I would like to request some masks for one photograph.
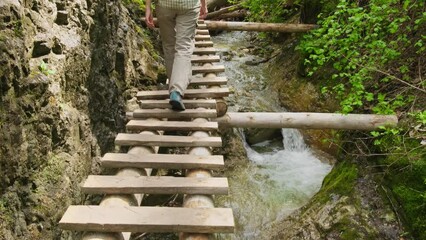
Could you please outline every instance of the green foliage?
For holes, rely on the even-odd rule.
[[[413,113],[410,114],[416,119],[417,123],[419,123],[425,127],[426,127],[426,110],[422,111],[420,111]]]
[[[298,48],[303,55],[308,77],[318,79],[324,84],[321,90],[324,95],[336,97],[340,103],[341,113],[360,112],[372,112],[378,114],[389,114],[402,113],[403,124],[396,128],[384,127],[371,133],[372,137],[364,141],[370,152],[384,153],[383,164],[386,177],[386,182],[405,213],[405,220],[411,228],[411,232],[416,239],[426,239],[426,149],[421,142],[425,138],[426,112],[423,107],[425,102],[426,82],[422,76],[424,68],[426,12],[425,1],[407,0],[381,0],[357,1],[340,0],[335,12],[329,15],[320,15],[319,28],[305,35]],[[347,184],[332,186],[334,179],[345,184],[345,179],[332,174],[324,180],[324,188],[331,189],[336,187],[338,191],[345,192]],[[404,123],[411,125],[407,127]]]
[[[342,113],[371,111],[377,114],[393,114],[398,111],[411,108],[416,93],[426,92],[424,88],[426,81],[418,82],[416,71],[413,67],[424,55],[425,47],[423,42],[426,36],[421,34],[422,28],[426,21],[425,6],[424,1],[402,0],[371,0],[367,6],[358,6],[355,1],[340,0],[335,12],[328,16],[320,16],[319,28],[306,35],[298,47],[305,57],[304,61],[307,67],[307,75],[323,79],[326,86],[322,87],[321,92],[330,96],[335,96],[340,102]],[[379,131],[372,131],[372,136],[376,138],[374,145],[384,144],[394,147],[400,146],[402,142],[401,128],[383,128]],[[413,117],[424,119],[424,114],[419,113]],[[386,149],[387,145],[381,148]]]
[[[43,61],[42,62],[39,66],[39,70],[42,71],[40,72],[47,76],[53,74],[55,74],[55,71],[51,69],[49,69],[48,64]]]
[[[297,7],[290,8],[286,7],[288,0],[247,0],[242,2],[243,6],[248,9],[249,9],[250,13],[249,20],[253,21],[270,22],[282,22],[289,16],[297,11]],[[293,6],[298,6],[299,1],[293,1]],[[236,1],[230,1],[235,3]]]
[[[381,69],[388,65],[397,61],[406,50],[414,44],[409,36],[415,34],[423,20],[425,13],[421,14],[424,3],[408,0],[402,2],[395,0],[386,1],[380,0],[372,0],[366,7],[360,7],[352,1],[341,0],[334,14],[327,16],[320,16],[320,28],[306,35],[298,48],[306,56],[305,63],[308,67],[308,76],[313,76],[319,69],[328,68],[333,72],[326,81],[328,87],[323,89],[324,93],[330,92],[340,100],[342,113],[349,113],[367,107],[377,114],[392,114],[397,109],[408,105],[414,99],[409,95],[400,93],[394,94],[387,94],[385,86],[388,82],[396,79],[406,83],[405,85],[414,85],[414,79],[409,74],[409,67],[415,59],[397,62],[398,78]],[[422,52],[423,38],[416,42]]]

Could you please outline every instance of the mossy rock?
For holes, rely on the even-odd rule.
[[[314,197],[314,202],[318,202],[323,203],[327,202],[332,194],[335,194],[341,196],[349,196],[353,190],[357,180],[358,176],[358,169],[356,165],[347,160],[337,163],[331,172],[325,177],[321,191],[316,195]]]

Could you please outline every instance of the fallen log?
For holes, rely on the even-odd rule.
[[[272,112],[229,112],[216,119],[220,128],[229,128],[233,127],[248,128],[287,128],[310,129],[331,129],[354,130],[376,130],[383,126],[395,127],[398,123],[398,118],[394,115],[355,114],[348,114],[346,115],[334,113],[323,113],[301,112],[297,113],[291,112],[284,112],[280,113]],[[127,112],[126,116],[128,120],[134,119],[133,112]],[[220,111],[226,111],[226,107]]]
[[[206,26],[207,24],[207,29],[212,30],[217,30],[240,31],[246,31],[269,32],[306,32],[311,30],[317,28],[317,25],[311,24],[295,24],[273,23],[267,23],[245,22],[236,22],[214,21],[205,21]]]
[[[356,114],[347,114],[347,115],[331,113],[312,113],[302,112],[298,113],[286,112],[279,113],[267,112],[248,112],[244,113],[234,112],[228,112],[222,117],[217,118],[220,127],[262,128],[288,128],[311,129],[335,129],[358,130],[374,130],[384,126],[396,126],[398,122],[397,116],[393,115]]]
[[[207,14],[206,19],[211,19],[219,16],[225,13],[229,13],[244,8],[239,4],[228,7],[222,8],[220,10],[210,13]]]
[[[318,25],[312,24],[295,24],[273,23],[266,23],[244,22],[236,22],[214,21],[205,21],[208,30],[217,30],[240,31],[247,31],[270,32],[285,32],[289,33],[294,32],[294,33],[299,32],[305,32],[309,31],[318,27]],[[154,22],[158,28],[157,20],[155,17]],[[145,22],[145,18],[142,18],[143,23]]]
[[[228,1],[226,0],[207,0],[207,6],[208,10],[212,12],[217,9],[222,8],[222,7],[227,5],[228,3]]]
[[[213,20],[231,19],[235,19],[236,18],[241,19],[239,18],[244,18],[248,15],[246,10],[238,10],[238,11],[227,13],[225,13],[213,18]]]

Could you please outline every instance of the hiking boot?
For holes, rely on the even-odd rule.
[[[170,94],[170,99],[169,103],[171,104],[173,110],[177,111],[181,111],[185,110],[185,107],[182,101],[182,98],[179,92],[175,91],[172,91]]]

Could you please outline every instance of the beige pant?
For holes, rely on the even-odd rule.
[[[191,62],[191,58],[194,48],[194,42],[197,20],[199,16],[200,8],[198,7],[193,9],[183,10],[176,10],[157,6],[157,15],[165,58],[166,70],[169,81],[169,92],[174,91],[178,91],[182,96],[189,83],[189,80],[192,74]]]

